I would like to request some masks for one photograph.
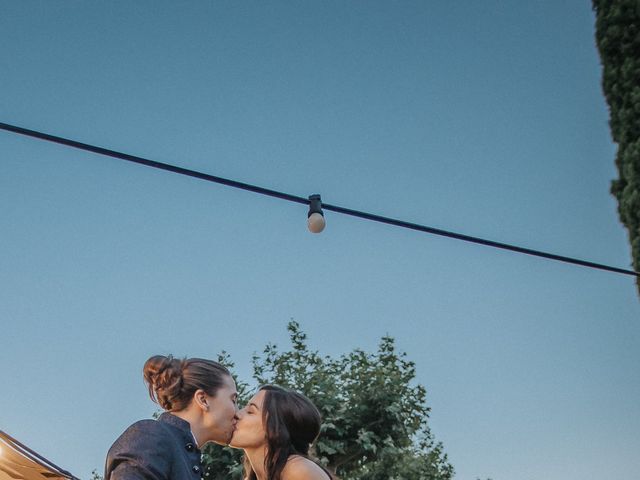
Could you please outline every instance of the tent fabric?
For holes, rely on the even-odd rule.
[[[62,469],[0,430],[0,480],[79,480],[68,472]]]

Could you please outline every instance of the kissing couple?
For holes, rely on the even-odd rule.
[[[198,358],[178,359],[168,356],[152,356],[144,363],[143,374],[151,399],[160,405],[164,411],[157,420],[141,420],[130,426],[112,445],[107,456],[104,480],[197,480],[203,475],[200,449],[208,441],[244,450],[244,480],[333,480],[332,475],[309,456],[309,448],[320,432],[321,416],[314,404],[302,394],[273,385],[262,386],[243,409],[238,410],[236,385],[228,369],[216,361]]]

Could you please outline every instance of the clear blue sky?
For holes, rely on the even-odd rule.
[[[83,479],[103,466],[106,449],[128,424],[155,412],[142,383],[141,365],[152,353],[213,357],[223,348],[232,354],[241,377],[249,378],[251,354],[271,341],[286,346],[286,322],[295,317],[321,353],[337,355],[357,347],[374,351],[381,335],[390,334],[417,365],[418,381],[427,387],[432,429],[457,470],[457,478],[575,480],[589,478],[637,479],[640,463],[640,305],[633,278],[519,255],[328,213],[326,232],[315,236],[306,231],[306,207],[0,132],[0,361],[0,428]],[[0,6],[0,120],[302,196],[319,193],[330,203],[501,241],[628,268],[631,252],[608,188],[615,171],[589,1],[427,2],[4,1]]]

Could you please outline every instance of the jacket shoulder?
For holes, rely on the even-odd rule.
[[[155,420],[141,420],[128,427],[113,444],[108,452],[105,471],[105,480],[134,479],[140,478],[151,479],[167,479],[170,469],[172,456],[173,444],[163,424]]]
[[[161,422],[153,419],[144,419],[136,422],[129,426],[123,433],[123,435],[132,432],[139,432],[137,431],[146,432],[163,432],[164,428]]]
[[[164,426],[156,420],[147,419],[138,421],[128,427],[116,440],[111,448],[125,444],[141,444],[146,443],[161,444],[166,442],[167,438],[167,433]]]

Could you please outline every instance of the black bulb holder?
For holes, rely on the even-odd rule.
[[[314,213],[318,213],[323,216],[321,197],[319,194],[313,194],[308,197],[310,203],[309,207],[308,218]]]

